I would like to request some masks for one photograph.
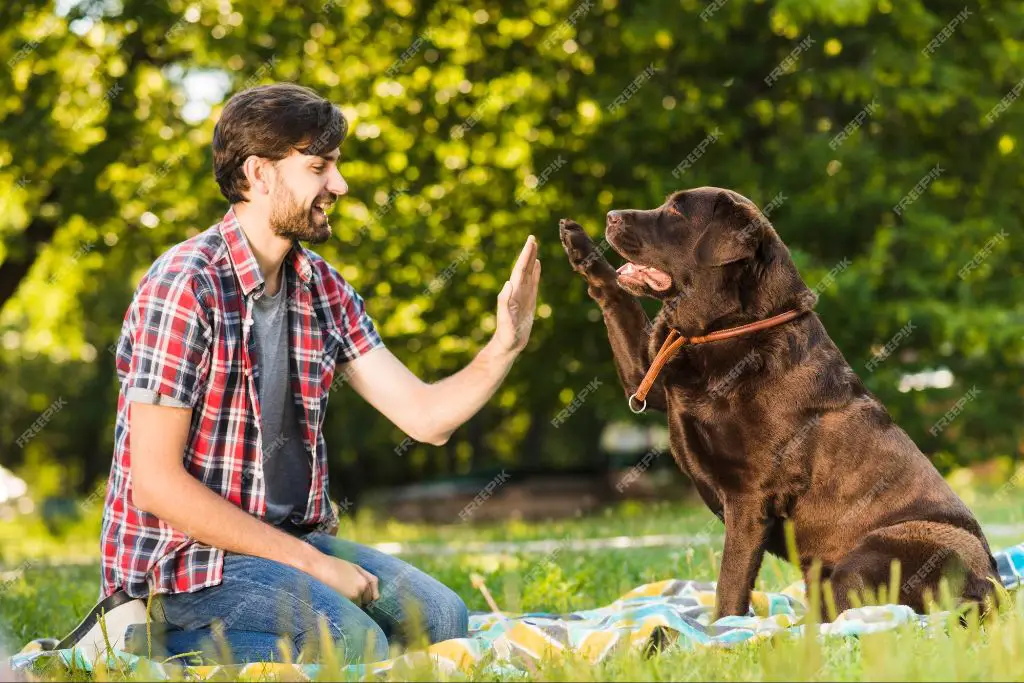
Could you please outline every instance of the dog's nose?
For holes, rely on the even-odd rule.
[[[607,214],[607,227],[617,227],[622,224],[623,220],[621,213],[617,211],[609,211]]]

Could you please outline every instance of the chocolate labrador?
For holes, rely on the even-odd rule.
[[[580,226],[567,218],[560,223],[560,238],[574,269],[586,278],[589,294],[601,308],[618,373],[627,395],[632,398],[669,333],[687,338],[728,330],[793,311],[794,318],[741,336],[679,348],[663,367],[645,399],[646,407],[667,412],[673,458],[692,480],[703,501],[725,524],[725,539],[716,598],[718,616],[748,614],[749,597],[766,551],[786,558],[784,521],[793,522],[798,556],[809,587],[814,560],[820,561],[821,580],[830,584],[837,614],[866,593],[889,585],[892,561],[900,563],[899,601],[923,613],[928,594],[939,597],[939,578],[946,577],[960,602],[991,606],[999,573],[979,523],[920,450],[855,374],[812,309],[818,297],[802,280],[786,246],[753,202],[730,190],[704,187],[674,193],[659,207],[649,210],[617,210],[607,213],[606,242],[628,262],[615,270]],[[662,309],[651,323],[635,296],[661,299]]]

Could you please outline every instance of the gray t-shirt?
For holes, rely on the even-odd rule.
[[[266,500],[266,521],[289,531],[302,532],[295,524],[304,516],[311,486],[311,458],[304,448],[297,408],[291,389],[287,281],[282,271],[281,287],[274,296],[264,295],[253,302],[253,331],[256,346],[255,373],[261,411],[262,453]],[[126,399],[133,401],[187,408],[187,404],[147,389],[132,387],[127,390]]]
[[[282,273],[280,288],[274,296],[264,295],[255,301],[253,307],[253,331],[257,349],[257,384],[261,409],[261,423],[263,439],[263,468],[266,487],[266,522],[281,524],[293,517],[297,523],[304,515],[311,486],[311,459],[305,449],[291,384],[288,313],[287,282]]]

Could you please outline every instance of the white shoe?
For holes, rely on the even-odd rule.
[[[107,639],[114,650],[125,650],[125,635],[129,626],[136,624],[145,625],[147,621],[146,601],[130,597],[125,591],[119,590],[98,603],[74,630],[57,645],[56,649],[76,648],[92,663],[107,653]],[[106,630],[106,640],[100,622],[101,616]]]

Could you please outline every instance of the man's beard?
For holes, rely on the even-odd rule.
[[[274,199],[269,220],[270,227],[274,234],[288,239],[305,241],[315,244],[326,242],[332,234],[326,211],[335,199],[333,194],[322,195],[316,198],[309,209],[305,208],[283,184],[279,184],[274,194]],[[325,206],[324,211],[320,210],[317,206]]]

